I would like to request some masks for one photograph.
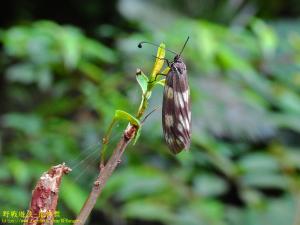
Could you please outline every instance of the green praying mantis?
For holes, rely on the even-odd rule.
[[[153,110],[147,115],[142,119],[141,119],[145,113],[146,109],[147,109],[149,100],[151,96],[154,86],[160,85],[164,86],[165,79],[156,79],[158,74],[167,74],[170,68],[168,67],[162,70],[164,65],[165,49],[165,44],[161,43],[158,48],[151,74],[147,76],[138,68],[136,74],[136,79],[142,91],[141,101],[139,107],[135,116],[125,111],[121,110],[116,110],[113,118],[102,140],[102,148],[100,152],[100,167],[104,166],[106,158],[107,149],[111,135],[113,127],[115,126],[118,121],[123,120],[128,121],[131,125],[135,126],[137,130],[134,137],[133,141],[133,145],[135,144],[140,136],[143,123],[151,113],[153,113],[158,107]]]

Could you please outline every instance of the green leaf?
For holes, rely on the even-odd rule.
[[[107,196],[115,196],[118,200],[127,201],[138,198],[143,198],[147,196],[164,196],[173,192],[175,188],[172,189],[172,185],[170,181],[164,172],[158,169],[152,167],[146,166],[132,166],[128,168],[125,168],[121,171],[117,171],[111,178],[108,182],[107,187],[103,193]]]
[[[228,220],[228,224],[233,225],[239,225],[243,224],[252,225],[284,225],[282,224],[290,225],[294,224],[293,221],[296,215],[297,217],[297,211],[296,213],[297,208],[296,203],[294,196],[292,199],[289,195],[282,198],[274,199],[268,199],[264,203],[263,207],[248,207],[245,209],[233,207],[229,207],[226,210]]]
[[[295,149],[291,149],[285,148],[284,151],[285,153],[286,161],[288,164],[288,166],[293,167],[299,169],[300,169],[300,153],[298,149],[297,148]]]
[[[143,95],[144,94],[146,93],[149,80],[147,76],[140,70],[138,68],[138,72],[136,74],[136,79],[140,86],[142,90]]]
[[[289,113],[294,113],[299,115],[300,111],[300,97],[297,93],[290,90],[280,85],[275,85],[274,89],[274,93],[275,101],[277,101],[278,106],[279,106],[285,111]]]
[[[295,113],[277,113],[269,116],[272,121],[280,128],[284,128],[294,130],[298,132],[300,132],[300,121],[299,114]]]
[[[271,155],[269,155],[265,153],[252,153],[254,154],[250,154],[243,157],[239,160],[239,164],[242,169],[243,170],[247,172],[252,171],[250,172],[258,171],[256,172],[263,171],[277,171],[279,170],[279,166],[275,158]]]
[[[6,79],[12,82],[17,82],[25,84],[30,84],[37,80],[37,76],[35,74],[36,71],[33,65],[29,63],[18,63],[20,64],[16,64],[10,67],[6,70]]]
[[[205,59],[213,59],[214,55],[218,48],[218,42],[216,39],[215,35],[212,31],[207,25],[208,24],[201,24],[201,29],[198,29],[197,33],[199,34],[194,38],[198,38],[195,41],[196,44],[197,42],[197,46],[196,46],[201,52],[201,57],[203,57]]]
[[[7,55],[10,56],[16,56],[21,57],[25,55],[26,55],[27,48],[26,44],[29,38],[30,33],[27,28],[19,26],[16,26],[9,29],[3,34],[3,38],[2,38],[4,45],[4,49]]]
[[[7,166],[7,162],[6,164],[7,160],[5,159],[1,162],[0,167],[0,180],[2,180],[9,179],[11,175]]]
[[[102,78],[103,80],[104,74],[104,73],[101,68],[93,63],[85,61],[83,61],[79,63],[78,68],[81,71],[89,78],[97,82],[100,82]]]
[[[21,185],[25,185],[29,183],[30,181],[30,175],[28,167],[28,165],[24,162],[20,160],[13,158],[12,158],[8,160],[8,167],[10,170],[14,178],[20,186]]]
[[[194,181],[194,188],[195,192],[201,195],[206,196],[213,196],[220,195],[226,192],[227,188],[227,183],[222,179],[216,176],[207,174],[202,174],[204,175],[197,176]]]
[[[177,225],[187,224],[190,225],[205,225],[209,224],[220,225],[224,223],[220,223],[224,217],[224,208],[222,204],[218,201],[202,198],[192,198],[187,204],[183,205],[183,206],[177,214],[176,212],[176,217],[172,223],[172,224]]]
[[[10,113],[3,116],[2,119],[4,126],[18,130],[19,130],[27,134],[35,134],[39,132],[42,128],[43,125],[42,120],[39,116],[32,114],[12,113]]]
[[[23,187],[22,188],[18,186],[1,184],[0,187],[0,198],[2,203],[5,202],[9,202],[11,205],[13,209],[13,207],[20,208],[27,208],[30,200],[29,197],[30,195],[31,194],[26,191],[25,191]],[[3,209],[2,206],[1,209]]]
[[[111,63],[115,63],[117,60],[117,58],[115,52],[98,42],[94,40],[86,38],[85,37],[82,41],[82,45],[83,51],[82,49],[83,56],[85,56],[88,58],[95,58],[105,62]]]
[[[62,28],[61,36],[60,34],[62,53],[63,57],[65,66],[69,69],[73,69],[77,67],[77,64],[80,58],[81,53],[80,44],[80,43],[82,36],[81,32],[77,29],[73,27],[67,27],[63,29]]]
[[[65,175],[62,179],[62,182],[60,187],[60,191],[61,197],[68,207],[76,214],[79,212],[86,199],[88,195],[83,189],[67,177]]]
[[[277,42],[277,38],[275,32],[263,21],[258,19],[254,19],[251,25],[251,26],[253,30],[258,37],[260,46],[264,55],[267,56],[272,56],[274,53],[276,48]]]
[[[160,221],[167,224],[171,221],[174,216],[171,210],[172,209],[169,209],[167,204],[163,204],[162,202],[157,202],[153,201],[153,202],[145,200],[136,200],[128,203],[123,206],[122,213],[123,215],[128,218],[136,218],[144,220],[153,221]]]
[[[246,186],[250,186],[260,188],[270,188],[287,189],[288,187],[288,178],[280,174],[273,173],[264,171],[256,171],[258,172],[254,172],[248,173],[242,177],[241,178],[241,182]]]

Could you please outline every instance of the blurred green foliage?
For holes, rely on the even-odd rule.
[[[140,224],[144,224],[201,225],[283,225],[297,225],[300,220],[300,185],[299,181],[300,155],[300,20],[279,20],[265,22],[251,16],[245,25],[235,24],[224,26],[202,20],[179,16],[167,10],[157,16],[161,9],[154,4],[131,1],[120,1],[119,8],[121,14],[130,21],[139,21],[139,31],[125,35],[108,32],[115,41],[115,48],[109,48],[100,42],[87,37],[81,30],[72,26],[64,26],[48,21],[38,21],[1,30],[0,37],[3,48],[1,52],[1,120],[0,209],[26,209],[30,200],[30,192],[41,173],[51,166],[65,161],[75,170],[63,179],[59,207],[64,217],[74,217],[81,207],[97,173],[99,142],[116,109],[123,109],[131,113],[136,113],[141,92],[135,81],[135,71],[137,67],[149,74],[154,60],[152,56],[156,50],[149,46],[142,49],[135,47],[139,41],[146,40],[158,43],[162,41],[172,50],[179,51],[187,36],[192,37],[183,54],[188,70],[192,99],[193,132],[191,150],[175,157],[170,154],[163,140],[159,113],[154,113],[145,124],[137,144],[128,148],[121,164],[106,186],[91,219],[91,224]],[[157,88],[153,93],[149,110],[161,104],[162,88]],[[113,132],[113,137],[109,149],[113,148],[126,123],[121,123]],[[173,55],[169,54],[167,58],[172,59]]]

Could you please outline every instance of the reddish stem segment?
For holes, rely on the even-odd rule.
[[[29,211],[24,223],[24,225],[53,225],[53,222],[58,199],[59,189],[61,181],[63,175],[68,173],[72,170],[63,163],[56,166],[51,167],[51,169],[47,172],[43,173],[38,182],[32,193],[32,197]]]

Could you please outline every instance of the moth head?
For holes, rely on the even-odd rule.
[[[182,64],[183,60],[182,57],[180,55],[176,55],[174,58],[174,62],[181,62]]]

